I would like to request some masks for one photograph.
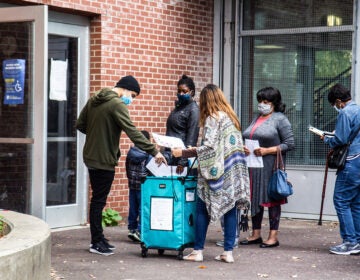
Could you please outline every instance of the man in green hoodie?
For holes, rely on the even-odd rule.
[[[117,166],[120,155],[119,143],[121,132],[124,131],[130,139],[136,146],[154,156],[157,163],[159,164],[163,163],[167,164],[165,158],[156,148],[134,125],[130,118],[127,106],[130,105],[133,99],[140,94],[140,86],[136,79],[132,76],[125,76],[118,81],[114,88],[106,88],[102,89],[89,99],[87,103],[82,110],[76,123],[76,128],[87,136],[83,150],[83,160],[88,169],[92,191],[92,196],[90,204],[90,225],[91,239],[90,252],[108,256],[113,254],[114,246],[110,244],[103,234],[102,222],[102,214],[115,174],[115,166]]]

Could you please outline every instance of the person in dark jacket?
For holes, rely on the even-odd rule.
[[[140,231],[140,224],[141,190],[141,184],[145,181],[146,177],[151,174],[146,167],[147,163],[151,160],[152,156],[135,145],[129,149],[126,159],[126,172],[128,180],[129,194],[129,203],[128,226],[128,237],[135,242],[141,242]],[[141,130],[142,134],[148,139],[150,140],[150,134],[145,130]]]
[[[183,141],[186,147],[195,147],[197,144],[199,133],[199,107],[194,99],[195,93],[195,85],[192,79],[186,75],[183,75],[177,84],[177,100],[175,103],[175,108],[173,109],[168,117],[166,125],[166,135],[179,138]],[[188,159],[184,158],[176,158],[171,156],[171,152],[168,148],[164,153],[170,165],[177,166],[176,173],[181,174],[186,166],[188,166]]]
[[[108,240],[104,237],[102,225],[102,212],[112,185],[115,173],[115,166],[117,166],[121,154],[119,148],[120,136],[123,130],[127,135],[138,147],[154,156],[157,164],[166,163],[166,159],[146,137],[135,127],[130,118],[127,105],[130,105],[133,99],[140,94],[140,86],[136,79],[132,76],[125,76],[118,81],[114,88],[105,88],[100,90],[90,98],[80,113],[76,123],[76,128],[81,132],[86,134],[85,144],[83,150],[83,160],[88,169],[92,191],[92,197],[90,203],[90,212],[89,216],[90,223],[91,241],[90,252],[105,255],[109,255],[113,254],[114,246],[108,243]]]

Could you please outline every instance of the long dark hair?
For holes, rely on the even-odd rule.
[[[280,112],[284,113],[285,111],[286,105],[283,103],[282,103],[280,91],[276,88],[272,87],[264,87],[258,91],[256,95],[258,103],[264,100],[268,101],[272,103],[274,107],[274,111],[276,112]]]

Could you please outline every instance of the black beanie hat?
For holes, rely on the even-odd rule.
[[[126,90],[137,92],[135,93],[140,94],[140,87],[138,82],[133,76],[129,75],[121,78],[117,83],[115,87],[119,88],[128,89]]]

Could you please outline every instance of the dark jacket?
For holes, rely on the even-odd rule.
[[[168,117],[166,125],[166,135],[176,137],[182,139],[186,147],[191,146],[197,146],[197,144],[199,133],[199,108],[197,104],[194,100],[190,100],[188,103],[182,104],[176,101],[175,107]],[[176,159],[174,158],[168,163],[172,165],[177,165],[179,164],[185,166],[189,165],[187,159],[182,158]],[[169,153],[167,150],[167,154],[169,158]]]
[[[151,160],[151,155],[150,155],[135,146],[130,148],[127,154],[126,161],[126,172],[128,180],[128,185],[130,189],[141,190],[141,185],[150,173],[146,167],[147,163]]]
[[[154,156],[158,153],[154,145],[135,127],[130,118],[127,106],[124,103],[119,97],[117,93],[106,87],[89,99],[87,103],[82,110],[76,123],[76,128],[87,136],[83,150],[83,158],[85,165],[89,168],[108,170],[114,171],[120,156],[119,144],[121,132],[124,131],[133,143],[140,148]]]

